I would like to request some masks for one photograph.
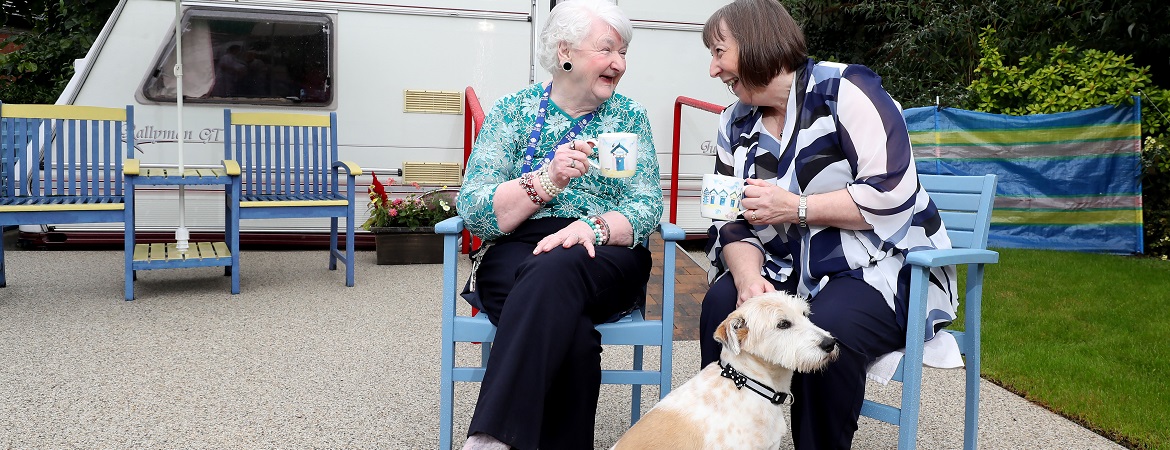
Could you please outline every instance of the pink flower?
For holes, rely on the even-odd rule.
[[[393,208],[390,208],[389,210],[389,214],[391,217],[395,217],[398,216],[398,210]]]

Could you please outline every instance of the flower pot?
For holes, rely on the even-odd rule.
[[[442,264],[443,236],[435,233],[433,227],[408,228],[404,227],[373,227],[369,230],[375,235],[376,255],[376,264],[381,265],[426,264]]]

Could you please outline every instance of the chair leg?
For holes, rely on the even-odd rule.
[[[440,449],[448,450],[452,447],[453,425],[453,412],[454,390],[453,372],[454,364],[454,342],[444,342],[442,352],[440,384]]]
[[[328,270],[336,270],[337,266],[337,258],[336,253],[338,250],[338,217],[330,217],[331,225],[329,259]]]
[[[136,272],[133,267],[133,255],[135,244],[135,235],[133,217],[133,208],[129,205],[126,206],[131,208],[127,217],[124,227],[124,296],[126,301],[130,301],[134,299],[134,282],[136,278]],[[133,189],[132,185],[129,189]],[[131,197],[130,201],[134,201]]]
[[[640,419],[641,397],[641,384],[633,384],[631,387],[631,419],[630,423],[631,427]],[[636,344],[633,348],[633,370],[638,371],[643,370],[643,362],[644,346]]]
[[[131,181],[125,184],[124,209],[124,216],[123,220],[124,224],[124,300],[129,301],[134,300],[134,282],[136,279],[136,272],[133,267],[133,254],[136,241],[135,226],[136,228],[135,215],[135,199],[134,192],[136,185]],[[136,177],[126,177],[131,179]]]
[[[345,261],[346,269],[346,286],[351,287],[355,286],[355,262],[354,258],[355,248],[355,232],[354,215],[351,210],[346,223],[346,257]]]
[[[964,443],[964,450],[974,450],[978,448],[978,415],[981,380],[981,303],[982,285],[984,265],[980,264],[968,265],[968,286],[965,299],[965,355],[966,359]]]
[[[908,326],[906,340],[901,406],[899,421],[899,450],[915,450],[920,410],[924,344],[921,328],[917,326]],[[929,269],[914,265],[909,293],[910,297],[907,324],[923,324],[926,320],[926,302],[929,285]]]
[[[0,226],[0,288],[6,287],[5,264],[4,262],[5,260],[3,241],[2,235],[3,233],[3,228],[4,227]]]

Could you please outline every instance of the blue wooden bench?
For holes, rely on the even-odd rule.
[[[321,217],[330,219],[330,243],[328,268],[335,271],[338,260],[346,265],[346,286],[354,286],[355,190],[355,177],[361,175],[361,169],[355,163],[338,160],[336,112],[325,115],[281,113],[242,113],[224,109],[224,163],[237,163],[241,170],[229,187],[228,230],[229,247],[237,275],[239,271],[239,220]],[[339,249],[339,222],[342,217],[346,220],[345,247]],[[238,290],[238,275],[233,280],[233,290]],[[346,184],[339,184],[343,176]]]
[[[0,134],[3,138],[3,157],[0,163],[0,229],[12,225],[76,223],[126,223],[130,213],[126,210],[123,179],[123,163],[137,162],[133,157],[133,107],[114,108],[62,105],[40,105],[0,104]],[[6,286],[3,245],[0,245],[0,287]],[[124,254],[128,266],[132,251],[127,243]],[[125,242],[131,242],[128,228]]]

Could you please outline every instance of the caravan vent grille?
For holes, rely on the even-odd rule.
[[[409,90],[404,90],[404,112],[411,113],[462,114],[462,92],[456,91],[443,91]]]
[[[460,164],[447,162],[403,162],[403,181],[408,184],[414,182],[425,185],[455,186],[460,185],[462,180]]]

